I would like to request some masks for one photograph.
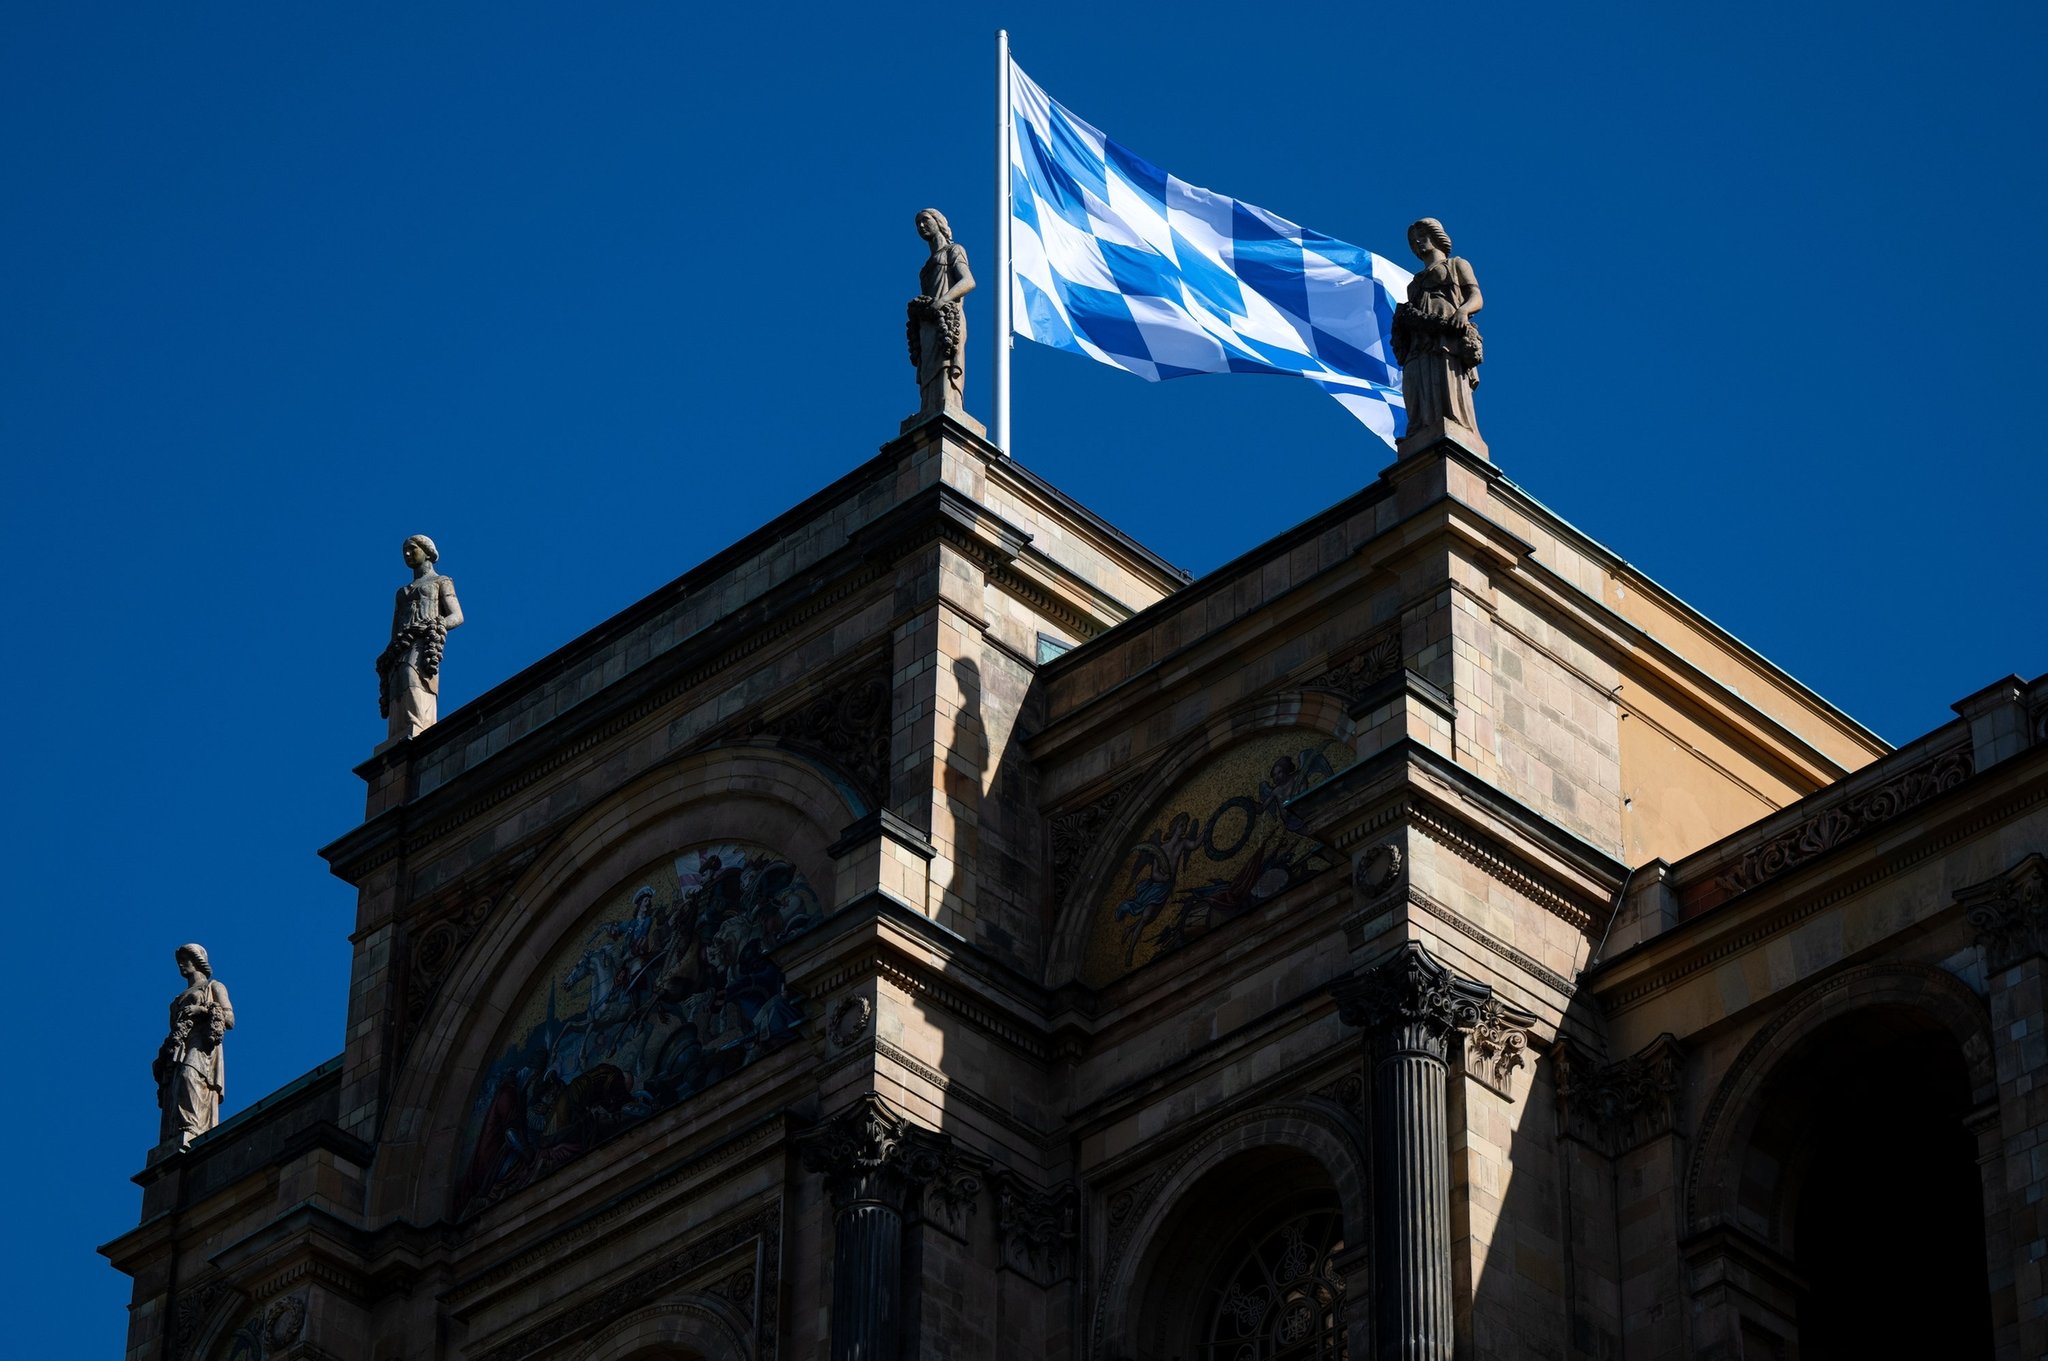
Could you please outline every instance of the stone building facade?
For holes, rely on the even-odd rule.
[[[942,413],[914,422],[877,457],[650,597],[365,765],[366,818],[323,853],[360,895],[341,1055],[145,1169],[142,1224],[104,1250],[135,1281],[129,1361],[320,1357],[392,1361],[971,1358],[1257,1361],[1267,1358],[1820,1358],[1930,1337],[1937,1355],[2046,1355],[2048,680],[2005,679],[1958,703],[1957,720],[1895,751],[1449,441],[1410,450],[1357,495],[1192,581]]]

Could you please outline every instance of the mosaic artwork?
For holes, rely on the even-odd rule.
[[[1116,866],[1106,895],[1098,902],[1083,973],[1089,983],[1101,985],[1195,939],[1330,867],[1335,862],[1285,804],[1352,763],[1350,745],[1307,730],[1290,728],[1239,745],[1204,766],[1162,803]]]
[[[459,1211],[471,1214],[550,1173],[612,1135],[704,1089],[794,1036],[803,1012],[772,955],[777,946],[808,929],[818,917],[818,897],[791,863],[761,847],[721,842],[692,849],[642,868],[561,945],[511,1028],[512,1039],[488,1070],[462,1139],[456,1200]]]

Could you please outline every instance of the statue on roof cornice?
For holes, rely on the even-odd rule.
[[[388,741],[414,736],[436,722],[440,673],[446,634],[463,623],[463,615],[452,580],[434,570],[439,554],[431,538],[415,534],[404,541],[402,553],[415,578],[397,591],[390,641],[376,662],[380,683],[380,711],[388,721]]]
[[[1395,358],[1402,368],[1401,385],[1409,435],[1444,426],[1459,426],[1477,435],[1473,396],[1483,355],[1481,337],[1471,318],[1483,308],[1483,297],[1469,262],[1451,254],[1452,242],[1439,220],[1424,217],[1409,226],[1408,243],[1423,265],[1408,284],[1407,300],[1396,308],[1392,331]]]
[[[915,225],[932,252],[920,271],[920,295],[908,303],[907,329],[910,358],[916,370],[920,396],[919,415],[946,410],[957,412],[963,409],[964,359],[967,332],[963,300],[975,287],[965,248],[954,241],[945,215],[933,207],[918,212]]]

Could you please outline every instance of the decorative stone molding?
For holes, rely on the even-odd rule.
[[[1554,1053],[1555,1094],[1561,1134],[1613,1157],[1676,1129],[1676,1099],[1682,1083],[1684,1056],[1681,1044],[1667,1032],[1630,1058],[1602,1066],[1592,1055],[1567,1041],[1560,1041]]]
[[[1364,1085],[1362,1076],[1354,1070],[1316,1089],[1313,1095],[1333,1103],[1354,1114],[1361,1112],[1364,1107]]]
[[[193,1355],[195,1346],[208,1323],[230,1297],[240,1298],[240,1292],[235,1290],[224,1277],[216,1275],[197,1284],[177,1291],[171,1313],[167,1354],[171,1361],[185,1361]]]
[[[1535,1017],[1513,1010],[1496,998],[1489,998],[1478,1006],[1476,1019],[1465,1029],[1462,1050],[1466,1074],[1512,1100],[1512,1073],[1525,1064],[1524,1055],[1528,1047],[1527,1032]]]
[[[295,1294],[273,1301],[265,1311],[264,1338],[269,1347],[280,1348],[288,1346],[298,1339],[304,1328],[307,1316],[307,1300],[303,1294]]]
[[[873,1006],[867,996],[851,995],[839,1000],[831,1011],[827,1029],[828,1037],[835,1047],[844,1047],[852,1043],[867,1030],[872,1016]]]
[[[1399,621],[1375,630],[1358,648],[1333,663],[1325,673],[1311,683],[1318,687],[1334,690],[1354,705],[1379,682],[1400,670],[1402,661]]]
[[[1073,1268],[1078,1234],[1079,1190],[1071,1181],[1050,1189],[1040,1188],[1007,1170],[998,1170],[993,1176],[996,1198],[996,1226],[1003,1265],[1046,1287],[1068,1277]]]
[[[776,715],[754,719],[744,731],[749,738],[770,737],[819,752],[853,777],[874,807],[888,804],[892,695],[891,677],[886,661],[878,668],[833,682],[806,703]]]
[[[1360,854],[1356,861],[1354,872],[1354,885],[1368,900],[1375,899],[1401,886],[1404,881],[1405,858],[1402,848],[1393,842],[1376,844]]]
[[[1718,884],[1731,894],[1742,892],[1798,867],[1806,861],[1858,837],[1964,782],[1975,770],[1971,749],[1967,746],[1939,752],[1873,787],[1827,804],[1798,823],[1749,850],[1735,866],[1719,876]]]
[[[1064,905],[1088,853],[1139,782],[1135,775],[1082,807],[1050,818],[1052,900],[1057,905]]]
[[[408,923],[397,981],[395,1053],[402,1058],[416,1038],[440,990],[474,938],[505,901],[514,882],[540,854],[538,844],[493,867],[488,878],[462,885],[447,900],[447,906]]]
[[[1960,891],[1956,896],[1977,936],[1988,968],[2000,972],[2032,956],[2048,956],[2048,858],[2038,851],[2025,857],[2000,876]]]

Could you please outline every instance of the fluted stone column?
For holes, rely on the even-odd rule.
[[[1458,977],[1412,941],[1333,989],[1343,1020],[1367,1030],[1373,1152],[1373,1258],[1375,1355],[1383,1361],[1450,1361],[1454,1324],[1447,1103],[1450,1069],[1466,1033],[1497,1020],[1490,987]]]
[[[978,1169],[987,1159],[954,1148],[952,1139],[914,1124],[875,1093],[867,1093],[797,1139],[806,1169],[823,1174],[835,1209],[830,1361],[898,1361],[904,1329],[907,1300],[903,1268],[906,1217],[916,1210],[925,1186],[939,1181],[940,1190],[958,1195],[963,1184],[979,1191]]]

